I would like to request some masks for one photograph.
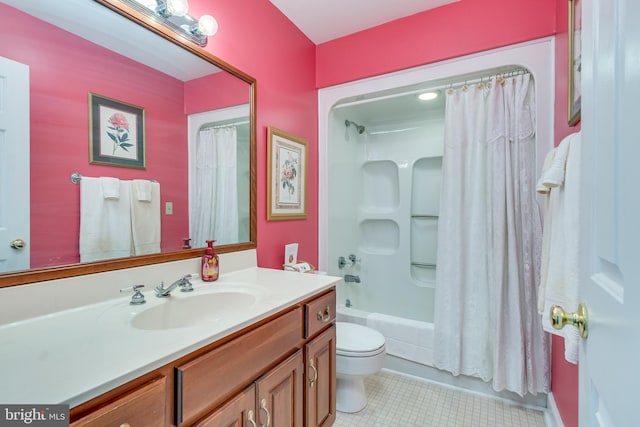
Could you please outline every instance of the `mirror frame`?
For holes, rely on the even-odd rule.
[[[244,81],[250,85],[250,121],[251,125],[250,134],[250,226],[249,241],[235,244],[216,246],[216,253],[225,253],[257,248],[257,176],[256,107],[256,79],[216,57],[204,49],[148,18],[139,12],[121,3],[117,0],[93,0],[112,10],[126,18],[146,28],[208,62]],[[204,253],[204,248],[190,249],[180,251],[115,259],[95,262],[27,270],[0,274],[0,288],[44,281],[78,276],[186,259],[201,257]]]

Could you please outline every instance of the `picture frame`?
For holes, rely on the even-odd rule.
[[[93,93],[89,93],[89,148],[90,156],[89,163],[141,169],[146,169],[145,148],[145,108]]]
[[[306,205],[307,167],[307,141],[303,139],[273,127],[268,127],[267,134],[267,186],[267,221],[305,219],[307,215]]]
[[[568,30],[569,45],[568,50],[568,122],[569,126],[574,126],[580,121],[581,115],[581,54],[582,50],[581,41],[582,17],[582,0],[569,0],[568,7],[569,7],[568,16],[569,21]]]

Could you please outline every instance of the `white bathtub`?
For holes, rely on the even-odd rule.
[[[397,357],[426,366],[433,366],[433,323],[424,322],[377,313],[372,313],[352,308],[339,304],[337,308],[337,320],[364,325],[376,330],[385,336],[386,344],[386,351],[388,355]]]

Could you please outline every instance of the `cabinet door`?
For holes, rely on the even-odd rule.
[[[305,383],[306,391],[306,427],[330,426],[334,423],[336,416],[336,325],[332,326],[305,346],[306,379]]]
[[[302,350],[300,350],[263,376],[256,383],[258,420],[259,425],[267,427],[298,427],[303,425],[303,404],[304,400],[303,381],[304,367]]]
[[[255,398],[255,385],[251,386],[235,397],[203,420],[195,424],[197,427],[256,427]]]

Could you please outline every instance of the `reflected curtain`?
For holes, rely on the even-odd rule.
[[[496,391],[506,389],[520,394],[544,392],[549,391],[549,343],[536,310],[537,292],[539,281],[542,229],[540,211],[535,198],[535,105],[533,83],[529,74],[522,74],[515,77],[492,79],[489,83],[448,91],[445,118],[445,148],[443,160],[443,177],[439,226],[435,323],[435,366],[453,373],[479,377],[491,383]]]
[[[216,128],[207,128],[200,130],[196,144],[194,190],[190,196],[194,198],[190,221],[192,244],[195,248],[205,246],[205,240],[216,240],[216,245],[238,242],[238,209],[237,186],[237,131],[235,125]]]

